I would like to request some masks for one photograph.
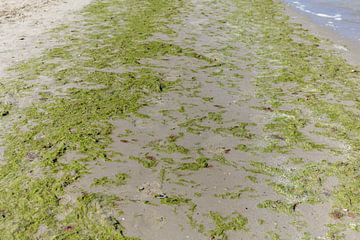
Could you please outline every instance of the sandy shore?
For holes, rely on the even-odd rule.
[[[305,17],[278,2],[255,0],[213,0],[79,1],[28,1],[0,1],[0,123],[0,228],[3,239],[59,239],[180,240],[301,239],[358,240],[360,235],[359,167],[360,117],[360,95],[353,89],[359,89],[358,50],[354,44],[312,23]]]
[[[322,27],[313,22],[310,18],[300,12],[287,4],[284,4],[285,8],[285,13],[290,16],[293,22],[303,24],[304,28],[309,30],[311,34],[315,35],[322,39],[327,39],[331,42],[330,46],[332,50],[336,51],[349,61],[350,63],[355,65],[359,65],[360,61],[360,51],[359,42],[354,41],[350,39],[344,37],[339,34],[331,29],[326,27]]]
[[[8,1],[1,1],[0,4],[0,10],[1,8],[0,16],[1,22],[12,21],[19,21],[24,18],[29,17],[36,14],[40,11],[45,10],[51,8],[54,3],[60,1],[52,0],[29,0],[17,1],[12,0]]]
[[[4,75],[4,70],[15,63],[40,53],[44,50],[56,44],[52,42],[46,32],[59,25],[68,23],[77,17],[73,13],[82,9],[85,5],[89,4],[91,0],[66,1],[60,0],[35,0],[9,1],[0,1],[0,51],[1,56],[0,61],[0,76]]]

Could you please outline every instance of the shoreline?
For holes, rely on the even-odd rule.
[[[286,2],[280,1],[284,8],[284,14],[290,17],[290,21],[292,22],[301,24],[303,28],[309,31],[313,35],[319,38],[325,46],[329,47],[338,53],[344,58],[351,64],[356,66],[360,66],[360,43],[346,37],[340,35],[340,34],[333,30],[324,26],[322,26],[314,22],[310,17],[296,9],[292,6]],[[324,41],[328,41],[327,43]]]

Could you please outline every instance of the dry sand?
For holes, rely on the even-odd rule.
[[[20,1],[16,0],[0,0],[0,7],[0,77],[5,74],[4,70],[16,62],[26,59],[39,53],[52,45],[51,40],[46,36],[44,34],[51,29],[61,24],[63,24],[75,19],[77,17],[73,13],[81,9],[86,5],[92,1],[90,0],[78,0],[74,1],[56,0],[24,0]]]

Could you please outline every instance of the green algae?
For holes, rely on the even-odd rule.
[[[271,176],[281,176],[285,174],[284,170],[281,169],[276,167],[270,166],[264,163],[260,162],[251,162],[251,166],[254,167],[246,170],[253,172],[254,173],[258,173]]]
[[[124,232],[115,216],[104,217],[102,212],[112,201],[102,201],[101,205],[95,204],[104,197],[97,195],[79,197],[74,205],[65,205],[60,202],[66,188],[87,172],[84,162],[98,159],[111,160],[112,153],[106,149],[111,142],[110,133],[114,130],[109,120],[123,117],[130,113],[135,113],[141,105],[140,100],[152,93],[160,93],[167,90],[176,83],[164,82],[160,74],[146,66],[140,66],[140,59],[158,57],[170,54],[191,54],[191,50],[185,50],[170,43],[146,40],[154,33],[159,31],[166,32],[163,21],[177,15],[181,1],[166,1],[160,0],[134,1],[109,0],[107,1],[94,1],[83,11],[84,19],[78,26],[78,30],[64,37],[59,30],[59,39],[66,39],[61,46],[48,50],[40,56],[14,66],[9,70],[17,72],[19,81],[33,80],[48,76],[63,85],[75,80],[79,83],[93,84],[96,88],[71,87],[66,93],[66,98],[53,96],[49,101],[32,106],[23,111],[23,117],[16,123],[7,138],[5,156],[7,163],[0,168],[1,181],[0,206],[6,217],[1,221],[0,230],[4,239],[28,239],[35,235],[41,225],[46,225],[49,235],[45,238],[70,239],[136,239],[126,237]],[[69,151],[77,151],[85,155],[82,159],[65,164],[58,161]],[[31,165],[26,157],[29,152],[37,152],[37,160]],[[42,175],[36,179],[30,174],[36,166],[42,168]],[[121,68],[126,65],[134,67],[130,70],[120,73],[112,72],[111,69]],[[143,158],[137,159],[147,167],[152,167],[155,161]],[[62,220],[56,220],[57,213],[72,212]],[[121,175],[109,181],[123,182],[125,176]],[[23,125],[29,126],[26,131],[19,131]],[[99,182],[109,182],[107,178]],[[61,177],[57,177],[57,173],[61,173]]]
[[[209,130],[210,128],[210,127],[202,125],[201,124],[203,121],[207,119],[207,117],[198,117],[200,118],[196,118],[190,119],[184,122],[179,124],[180,127],[185,128],[186,128],[187,132],[189,132],[198,135],[205,131]]]
[[[180,205],[187,204],[191,203],[191,199],[186,198],[181,196],[177,196],[173,195],[175,196],[171,196],[161,199],[160,202],[161,204],[172,205]]]
[[[257,177],[249,175],[250,176],[246,176],[246,178],[250,180],[250,181],[254,183],[258,183],[258,181]]]
[[[240,144],[236,146],[235,149],[239,151],[246,152],[248,152],[250,150],[248,146],[244,144]]]
[[[214,223],[215,227],[209,233],[211,239],[217,239],[226,240],[228,239],[227,232],[230,231],[241,231],[246,230],[246,226],[248,222],[247,218],[246,218],[239,213],[235,212],[228,216],[224,217],[218,213],[216,212],[210,212],[210,216]]]
[[[293,214],[294,212],[294,204],[288,203],[278,200],[275,201],[271,200],[267,200],[263,202],[258,204],[257,207],[260,208],[265,208],[270,209],[277,212],[282,213],[289,214]]]
[[[223,115],[222,117],[223,112],[209,112],[208,115],[208,119],[213,121],[219,124],[221,124],[223,120]]]
[[[235,166],[235,164],[229,160],[228,159],[227,160],[225,156],[221,154],[216,154],[218,155],[215,155],[210,159],[217,162],[223,165]]]
[[[304,159],[302,158],[291,158],[287,161],[290,163],[298,165],[299,164],[303,164],[304,163]]]
[[[47,58],[52,59],[60,58],[61,59],[71,59],[72,57],[72,56],[69,49],[65,46],[66,47],[57,47],[50,49],[49,50],[45,52]]]
[[[264,130],[272,133],[271,137],[281,141],[285,141],[286,145],[281,147],[282,150],[291,149],[295,146],[301,147],[306,150],[313,150],[315,149],[320,150],[324,148],[324,146],[320,144],[316,144],[308,140],[300,130],[305,127],[307,123],[306,119],[301,117],[301,111],[297,110],[293,110],[291,111],[280,111],[278,116],[274,118],[271,122],[265,126]],[[271,148],[275,150],[275,145]],[[269,146],[267,150],[270,150]]]
[[[219,198],[226,199],[239,199],[243,193],[250,192],[254,192],[255,190],[253,188],[247,187],[246,188],[237,190],[235,191],[230,191],[223,193],[219,194],[215,194],[214,196]]]
[[[129,177],[129,175],[125,173],[119,173],[115,175],[115,184],[118,185],[122,185],[126,184],[127,181]]]
[[[250,139],[254,137],[254,134],[250,132],[247,128],[249,126],[254,126],[254,124],[250,123],[240,123],[235,126],[234,126],[227,128],[218,128],[214,130],[214,133],[225,135],[232,135],[232,136],[241,138]]]
[[[202,193],[200,192],[196,192],[195,191],[194,196],[199,197],[203,196],[202,195]]]
[[[106,177],[98,178],[94,179],[93,184],[94,186],[98,186],[112,184],[118,186],[126,184],[127,180],[129,177],[129,175],[125,173],[117,173],[114,178]]]
[[[345,236],[343,232],[346,228],[344,224],[327,224],[327,226],[329,230],[326,234],[326,236],[328,239],[335,240],[341,240],[345,239]]]
[[[268,184],[273,187],[276,192],[286,197],[289,202],[298,203],[303,203],[305,202],[314,204],[323,201],[323,200],[320,194],[322,191],[322,185],[323,179],[325,179],[327,175],[326,172],[326,168],[319,166],[315,163],[306,164],[304,169],[300,169],[295,171],[288,171],[278,167],[269,166],[264,163],[258,162],[253,162],[250,164],[254,167],[246,170],[255,173],[271,176],[281,177],[283,179],[288,183],[282,183],[285,181],[270,181]]]
[[[196,159],[195,162],[187,163],[182,163],[179,169],[184,170],[198,171],[199,170],[205,168],[207,168],[209,164],[208,165],[209,158],[205,157],[200,157]]]
[[[268,232],[267,235],[267,237],[271,239],[272,240],[281,240],[280,235],[278,233],[274,232],[270,231],[272,232]]]
[[[52,74],[59,65],[58,63],[49,63],[45,62],[45,60],[41,58],[34,58],[24,62],[20,63],[15,66],[8,69],[10,71],[15,71],[19,73],[19,78],[22,80],[33,80],[37,78],[41,75],[46,76],[52,75]]]
[[[187,110],[184,108],[186,107],[182,106],[178,109],[178,112],[183,113]]]
[[[194,217],[197,207],[198,206],[194,203],[191,203],[189,207],[189,209],[187,213],[187,217],[189,221],[190,226],[194,229],[196,229],[199,233],[206,234],[206,229],[204,224],[198,222]]]
[[[98,178],[94,179],[93,184],[94,186],[98,186],[110,184],[112,183],[111,179],[108,177],[101,177],[103,178]]]
[[[138,238],[126,237],[122,226],[119,219],[112,215],[107,214],[105,212],[115,208],[116,204],[119,200],[118,197],[100,194],[85,194],[79,198],[73,211],[69,215],[62,225],[63,233],[57,239],[105,239],[107,238],[119,240],[139,240]]]
[[[134,160],[143,165],[144,168],[153,168],[157,166],[158,164],[158,160],[157,160],[153,157],[149,155],[144,157],[130,156],[129,158],[132,160]]]
[[[182,186],[191,186],[191,188],[193,188],[200,185],[198,184],[193,180],[191,180],[183,178],[179,178],[178,180],[174,182],[176,184]]]
[[[167,164],[171,165],[175,164],[175,160],[172,158],[161,158],[161,161]]]
[[[164,143],[156,141],[153,142],[148,145],[154,149],[152,150],[155,150],[159,152],[162,152],[170,154],[175,153],[180,153],[185,155],[189,153],[190,151],[189,149],[185,148],[185,147],[175,143],[174,141],[168,139],[168,142]]]
[[[203,97],[202,100],[206,102],[212,102],[213,101],[213,97]]]
[[[163,167],[160,171],[160,183],[163,184],[166,180],[166,169],[164,168]]]

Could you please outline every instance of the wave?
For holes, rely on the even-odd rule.
[[[303,4],[297,1],[294,1],[293,3],[297,9],[298,9],[307,13],[315,15],[319,17],[327,18],[337,20],[335,21],[340,21],[342,20],[342,16],[341,14],[329,15],[324,13],[320,13],[314,12],[310,10],[306,9],[306,5]]]

